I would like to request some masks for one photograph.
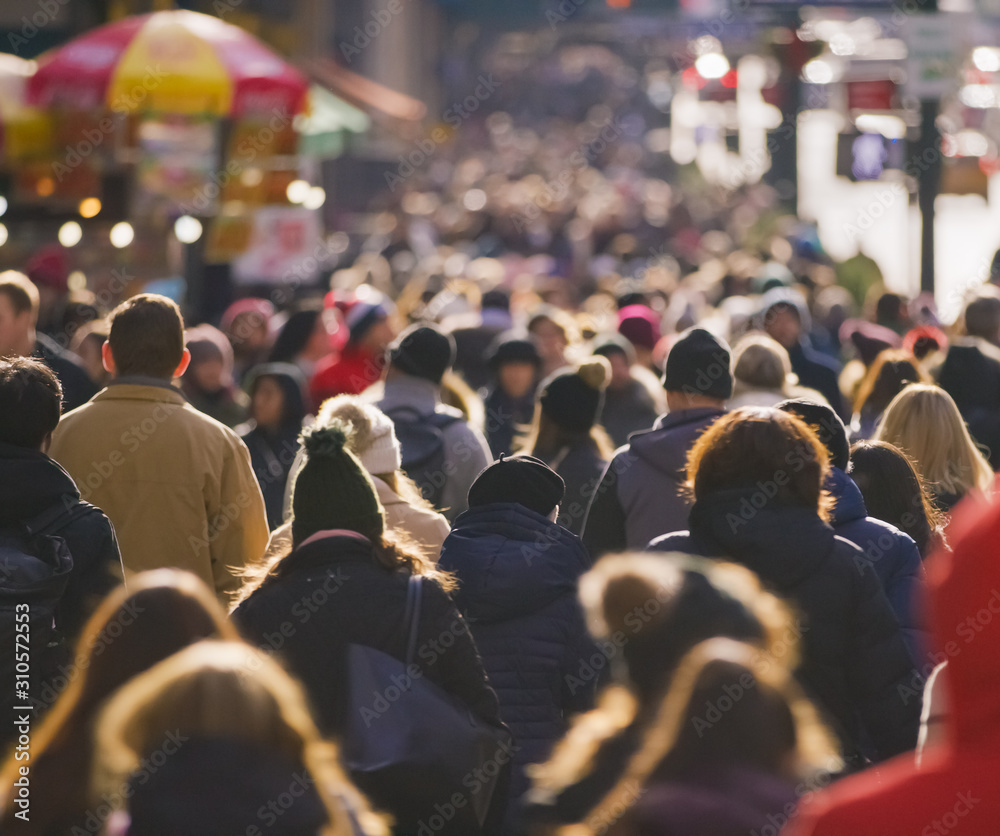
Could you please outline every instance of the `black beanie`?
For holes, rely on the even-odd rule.
[[[439,384],[445,372],[453,366],[456,353],[456,346],[453,337],[430,325],[415,325],[403,331],[390,347],[389,356],[392,365],[407,374]]]
[[[830,454],[830,464],[846,472],[850,459],[850,446],[846,428],[842,420],[832,408],[826,405],[802,399],[789,399],[778,404],[777,409],[796,415],[813,429]]]
[[[539,401],[543,413],[563,429],[573,432],[588,432],[596,421],[604,399],[604,391],[610,377],[610,365],[605,357],[595,356],[580,364],[578,368],[558,371],[541,383],[539,390]]]
[[[562,502],[565,491],[565,481],[541,460],[527,455],[505,458],[502,453],[498,460],[485,468],[477,477],[469,490],[468,503],[470,508],[495,503],[517,503],[543,516],[547,516]]]
[[[319,530],[343,529],[359,533],[374,541],[381,537],[385,528],[384,514],[371,478],[355,456],[347,447],[349,426],[333,420],[328,426],[303,431],[301,440],[307,458],[295,477],[292,496],[292,539],[296,546]]]
[[[704,329],[695,327],[684,332],[671,348],[667,356],[663,384],[665,390],[682,392],[689,395],[699,395],[725,401],[731,397],[733,389],[733,377],[731,369],[731,357],[728,345]]]

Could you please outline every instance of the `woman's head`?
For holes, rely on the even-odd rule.
[[[658,696],[672,675],[680,659],[697,643],[719,635],[750,642],[791,666],[797,658],[797,644],[787,608],[777,599],[762,589],[756,576],[746,568],[682,555],[629,555],[606,557],[580,579],[580,595],[592,634],[619,651],[627,669],[619,671],[644,703]]]
[[[99,705],[127,681],[180,650],[198,641],[215,638],[234,640],[239,636],[211,591],[193,574],[172,569],[162,569],[133,575],[127,587],[121,586],[108,595],[84,627],[73,660],[75,675],[33,740],[33,750],[37,756],[47,748],[84,733]]]
[[[859,387],[855,402],[855,411],[859,412],[864,409],[879,415],[904,387],[912,383],[931,383],[930,378],[913,356],[904,350],[890,349],[879,353],[869,368]]]
[[[276,338],[269,357],[270,362],[294,362],[300,358],[315,361],[330,353],[329,339],[321,310],[309,308],[292,313],[282,327]]]
[[[810,773],[839,771],[842,765],[833,736],[822,723],[814,706],[804,695],[786,665],[776,664],[754,646],[724,638],[714,638],[698,644],[682,659],[669,689],[662,699],[656,716],[647,729],[639,748],[613,790],[605,796],[588,817],[588,821],[604,821],[635,790],[649,785],[650,781],[682,781],[696,774],[723,769],[741,768],[770,774],[795,782]]]
[[[787,350],[775,340],[763,334],[748,334],[734,347],[733,364],[733,371],[736,389],[760,389],[780,393],[784,392],[792,374],[791,362]]]
[[[239,787],[242,775],[260,777],[260,764],[271,760],[288,766],[287,785],[291,785],[295,773],[307,768],[316,788],[303,793],[318,814],[310,830],[283,829],[284,833],[300,832],[349,834],[353,832],[343,806],[334,800],[331,791],[345,792],[360,800],[337,764],[335,747],[321,740],[300,687],[266,654],[237,641],[198,643],[157,664],[117,693],[102,713],[96,731],[97,760],[94,776],[95,794],[127,784],[133,788],[131,805],[140,818],[157,812],[160,822],[134,820],[132,831],[182,834],[200,808],[222,827],[242,831],[256,820],[256,811],[269,800],[263,794],[247,807],[232,803],[246,794],[219,792],[208,774],[190,788],[189,805],[177,804],[178,799],[158,796],[175,786],[177,768],[171,768],[170,759],[175,758],[189,770],[204,769],[197,757],[188,757],[185,747],[201,752],[210,743],[213,758],[219,757],[219,743],[230,744],[233,755],[224,773],[216,776],[223,786]],[[143,774],[144,764],[158,750],[168,755],[159,773]],[[273,790],[287,791],[278,784]]]
[[[402,465],[401,448],[391,419],[375,406],[365,402],[360,397],[349,395],[339,395],[324,402],[321,406],[316,424],[320,428],[336,423],[350,427],[348,438],[349,448],[369,474],[383,476],[399,471]]]
[[[951,396],[941,388],[932,385],[912,384],[903,389],[890,403],[873,438],[895,445],[910,458],[915,468],[932,491],[943,494],[963,495],[973,489],[987,490],[993,478],[993,471],[973,440]]]
[[[296,547],[318,531],[341,529],[359,533],[373,542],[380,541],[385,531],[385,516],[372,480],[350,448],[349,438],[354,428],[349,424],[333,419],[328,424],[304,431],[301,437],[306,459],[295,477],[292,496],[292,542]]]
[[[850,475],[861,491],[869,515],[893,525],[908,534],[917,544],[922,555],[926,557],[932,534],[940,525],[940,514],[934,507],[924,484],[908,457],[894,445],[880,441],[861,441],[852,446]]]
[[[250,414],[258,427],[274,430],[287,426],[300,427],[307,413],[304,377],[296,366],[286,363],[272,363],[256,367],[248,373],[246,386],[250,401]]]
[[[719,492],[743,488],[759,489],[760,485],[767,485],[775,503],[809,508],[825,515],[823,485],[829,470],[829,454],[812,429],[795,415],[772,408],[741,408],[722,416],[701,435],[688,455],[687,484],[697,502]]]

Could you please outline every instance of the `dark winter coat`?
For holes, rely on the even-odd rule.
[[[991,465],[996,469],[1000,466],[1000,349],[981,339],[967,338],[951,345],[938,374],[938,380],[941,387],[952,396],[974,439],[988,448]]]
[[[711,407],[670,412],[659,420],[653,430],[632,435],[628,445],[617,451],[604,473],[591,501],[581,536],[591,556],[595,560],[607,553],[631,549],[642,549],[656,536],[686,528],[690,504],[681,491],[686,475],[686,458],[697,438],[725,411]]]
[[[280,369],[287,364],[267,364],[256,369],[251,373],[250,382],[263,376],[272,377],[283,390],[285,400],[284,421],[275,431],[256,426],[240,435],[250,452],[252,467],[261,489],[266,509],[269,528],[273,530],[282,524],[286,484],[299,447],[298,439],[307,410],[302,385],[291,373]]]
[[[84,404],[99,391],[100,387],[91,380],[86,371],[76,357],[47,335],[37,332],[34,356],[50,368],[59,378],[63,393],[63,411],[67,412]]]
[[[797,799],[794,784],[779,777],[745,767],[731,765],[707,770],[703,774],[686,776],[683,781],[655,782],[647,787],[632,812],[627,814],[621,836],[690,836],[694,834],[709,834],[713,836],[743,836],[771,832],[777,823],[785,822]]]
[[[562,527],[517,503],[495,503],[470,509],[460,515],[443,545],[439,566],[456,574],[460,585],[454,600],[466,619],[500,703],[500,715],[517,740],[510,799],[517,799],[527,788],[523,765],[545,761],[554,743],[565,733],[567,714],[592,708],[594,682],[577,683],[580,665],[595,652],[576,596],[578,579],[591,563],[579,538]]]
[[[106,594],[123,581],[123,567],[112,523],[99,509],[80,500],[80,493],[71,477],[58,463],[43,453],[0,442],[0,526],[20,526],[54,507],[67,508],[67,515],[54,522],[51,532],[65,539],[73,561],[73,566],[65,592],[56,612],[56,626],[67,639],[73,640]]]
[[[835,533],[861,548],[865,562],[873,567],[900,625],[911,656],[918,667],[922,667],[928,647],[928,637],[916,611],[923,594],[924,572],[921,557],[916,544],[911,537],[890,524],[869,516],[860,490],[848,474],[834,466],[826,486],[835,501],[832,523]]]
[[[798,378],[799,385],[816,390],[825,397],[832,407],[845,422],[850,422],[850,412],[839,387],[840,364],[834,359],[816,350],[805,341],[788,349],[793,371]]]
[[[608,464],[607,460],[601,457],[594,443],[589,439],[561,448],[552,457],[536,452],[565,482],[565,493],[560,508],[558,522],[578,536],[583,528],[588,506]]]
[[[879,760],[915,747],[921,703],[903,688],[912,678],[913,666],[898,623],[877,578],[858,547],[839,536],[811,509],[756,502],[758,488],[720,491],[695,503],[690,514],[690,530],[660,537],[650,544],[651,550],[680,552],[730,559],[756,572],[763,582],[795,607],[799,615],[795,633],[801,633],[802,660],[796,674],[824,710],[837,731],[849,762],[860,764],[862,754]]]
[[[346,692],[344,686],[346,646],[352,643],[372,647],[405,662],[407,634],[403,621],[409,575],[401,571],[391,572],[375,563],[371,545],[363,536],[343,534],[307,542],[281,561],[276,575],[253,592],[233,613],[233,619],[248,641],[278,653],[292,672],[303,681],[323,732],[336,736],[343,729]],[[483,720],[500,725],[497,696],[490,687],[470,632],[452,600],[436,583],[423,583],[423,598],[415,662],[427,677],[471,708]]]

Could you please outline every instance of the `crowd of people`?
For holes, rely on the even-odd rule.
[[[5,360],[0,361],[0,453],[4,469],[4,682],[31,707],[12,710],[2,731],[8,757],[0,777],[4,832],[143,834],[466,834],[915,833],[936,814],[985,834],[996,810],[988,788],[997,666],[991,634],[998,506],[993,502],[992,435],[1000,386],[1000,291],[979,287],[949,339],[940,323],[904,321],[905,300],[881,290],[872,310],[897,310],[899,333],[861,316],[824,328],[814,286],[773,280],[756,295],[725,297],[688,327],[669,322],[670,293],[630,288],[607,315],[473,280],[422,297],[409,310],[370,283],[332,289],[319,304],[280,311],[262,297],[237,300],[216,326],[185,327],[179,306],[161,295],[136,294],[87,330],[104,336],[94,394],[76,406],[65,396],[63,363],[87,375],[84,357],[38,350],[39,292],[25,274],[0,275]]]
[[[992,833],[999,812],[994,783],[1000,666],[1000,507],[994,497],[994,467],[1000,467],[1000,291],[992,280],[972,288],[958,323],[943,325],[931,299],[890,292],[870,258],[832,263],[805,224],[782,214],[773,188],[686,189],[680,176],[639,166],[649,134],[636,96],[610,84],[590,91],[605,103],[530,129],[515,108],[470,121],[457,145],[410,179],[325,283],[236,298],[221,315],[186,322],[174,300],[141,292],[112,306],[68,288],[57,253],[0,275],[0,674],[3,692],[0,832],[31,835],[228,836],[430,836],[598,836]]]

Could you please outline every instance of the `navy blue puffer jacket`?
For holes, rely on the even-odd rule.
[[[865,562],[873,567],[901,627],[904,639],[914,661],[922,667],[928,647],[928,636],[917,615],[924,579],[924,572],[919,550],[911,537],[890,524],[869,516],[860,490],[848,474],[833,466],[826,486],[835,501],[831,523],[836,534],[852,542],[863,550]]]
[[[517,750],[514,758],[510,798],[514,801],[528,788],[523,766],[544,760],[566,729],[567,714],[591,708],[595,683],[579,676],[580,669],[595,652],[576,596],[578,577],[589,568],[590,560],[579,538],[561,526],[517,503],[495,503],[469,509],[458,517],[442,548],[439,566],[456,574],[460,585],[454,598],[472,633],[490,681],[500,701],[500,716],[514,734]]]

